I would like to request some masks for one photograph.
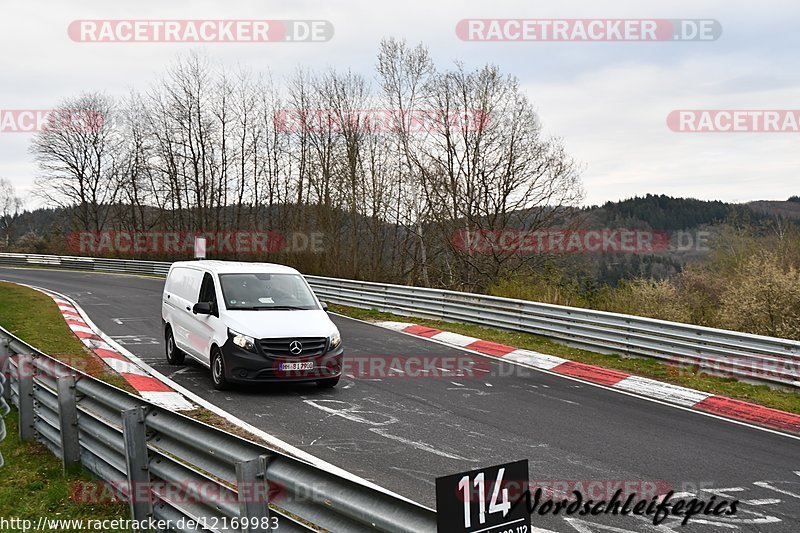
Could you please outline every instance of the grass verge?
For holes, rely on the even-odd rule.
[[[41,517],[65,520],[102,520],[125,519],[129,517],[128,505],[124,503],[106,502],[85,502],[78,498],[72,498],[71,494],[79,493],[84,483],[98,483],[85,469],[79,473],[63,474],[60,460],[39,442],[23,442],[18,439],[18,421],[17,410],[13,410],[5,417],[7,435],[0,445],[5,464],[0,470],[0,516],[8,520],[14,518],[31,521],[35,525]],[[131,531],[127,529],[105,529],[110,532]],[[10,528],[3,531],[21,531],[21,529]],[[65,527],[62,531],[78,530]]]
[[[651,359],[636,358],[602,354],[567,346],[538,335],[498,330],[475,325],[401,316],[377,311],[330,304],[330,311],[354,318],[369,321],[376,321],[380,320],[410,322],[529,350],[552,355],[570,360],[616,370],[669,383],[750,402],[785,411],[800,414],[800,392],[774,389],[766,385],[757,385],[741,382],[733,378],[718,377],[699,372],[693,368],[679,368]]]
[[[133,388],[118,374],[107,366],[101,359],[85,347],[69,328],[55,302],[49,297],[42,293],[29,288],[6,282],[0,282],[0,325],[21,339],[45,353],[65,363],[126,391],[135,392]]]

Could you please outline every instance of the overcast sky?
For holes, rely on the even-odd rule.
[[[458,1],[406,0],[399,2],[342,0],[290,1],[247,0],[207,1],[35,1],[3,3],[0,34],[2,76],[0,109],[46,109],[85,90],[123,96],[132,89],[146,89],[179,54],[202,49],[211,60],[234,66],[241,64],[256,70],[270,70],[278,77],[288,76],[300,65],[321,70],[330,67],[349,68],[373,78],[379,40],[390,36],[427,44],[437,64],[445,66],[459,60],[469,66],[497,63],[504,72],[517,76],[537,110],[547,133],[562,138],[570,154],[582,163],[587,205],[649,193],[743,202],[758,199],[780,200],[799,193],[800,133],[676,133],[667,128],[666,117],[674,109],[800,109],[799,3],[791,0],[741,1],[570,1]],[[335,28],[335,36],[327,43],[81,43],[70,40],[66,28],[75,19],[325,19]],[[708,42],[469,42],[460,40],[454,31],[458,21],[467,18],[618,18],[717,19],[724,30],[719,40]],[[28,151],[32,134],[0,132],[0,177],[10,178],[30,209],[41,203],[30,195],[37,170]]]

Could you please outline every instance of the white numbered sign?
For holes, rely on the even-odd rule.
[[[515,462],[437,478],[436,483],[437,515],[437,533],[531,533],[530,518],[524,503],[514,506],[527,488],[528,472],[528,460]]]

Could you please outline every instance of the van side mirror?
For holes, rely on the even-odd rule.
[[[328,310],[328,304],[325,302],[320,302],[322,307],[323,311],[327,312]]]
[[[200,314],[209,315],[213,312],[212,308],[212,304],[209,302],[199,302],[193,305],[192,310],[194,314]]]

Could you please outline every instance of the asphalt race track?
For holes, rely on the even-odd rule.
[[[689,412],[552,375],[486,359],[484,376],[457,378],[411,378],[403,376],[363,379],[344,378],[334,390],[321,390],[313,385],[260,387],[221,392],[212,389],[207,370],[193,361],[180,368],[165,363],[160,317],[162,279],[48,270],[0,268],[0,279],[32,284],[59,291],[75,299],[106,334],[183,386],[251,424],[314,455],[433,508],[435,477],[525,458],[530,462],[530,479],[544,481],[652,481],[708,499],[712,493],[742,500],[736,517],[695,519],[682,528],[677,520],[669,520],[656,527],[644,519],[616,517],[570,519],[534,516],[534,526],[556,532],[640,531],[645,532],[707,532],[752,531],[797,533],[800,529],[800,440]],[[455,357],[465,352],[335,315],[348,356],[405,355]]]

